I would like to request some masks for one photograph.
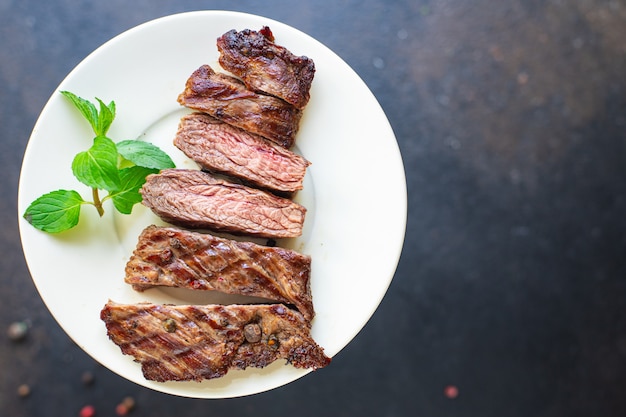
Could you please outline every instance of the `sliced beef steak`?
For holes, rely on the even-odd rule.
[[[259,187],[283,193],[291,193],[303,188],[302,184],[307,168],[310,164],[306,159],[257,135],[252,134],[239,128],[225,123],[207,114],[199,113],[182,116],[174,142],[175,146],[206,170],[236,177],[246,182]]]
[[[217,46],[220,53],[219,61],[222,67],[242,79],[248,88],[255,91],[262,91],[280,98],[301,109],[308,103],[310,96],[309,92],[315,73],[315,66],[313,60],[305,56],[296,56],[284,47],[274,43],[274,37],[269,27],[265,26],[259,32],[247,29],[238,32],[233,29],[217,39]]]
[[[313,318],[314,312],[310,288],[311,257],[281,247],[268,247],[249,242],[240,242],[207,234],[167,227],[149,226],[140,234],[136,248],[126,266],[125,281],[135,289],[141,291],[156,286],[182,287],[197,290],[214,290],[226,293],[261,297],[278,302],[294,305],[309,322]]]
[[[118,346],[124,354],[131,355],[141,364],[143,374],[146,379],[162,382],[211,379],[223,376],[231,369],[253,367],[262,368],[279,359],[284,359],[295,367],[317,369],[329,364],[331,359],[325,355],[322,348],[311,338],[306,321],[300,314],[280,304],[264,305],[236,305],[174,306],[150,304],[119,304],[109,301],[101,311],[101,318],[106,325],[108,337]]]
[[[149,175],[140,191],[144,204],[165,221],[174,224],[195,228],[207,229],[245,235],[272,238],[296,237],[301,235],[306,212],[306,208],[288,199],[279,197],[267,192],[217,178],[210,174],[198,170],[178,169],[168,169],[156,174]]]
[[[256,93],[250,90],[239,80],[225,74],[217,73],[208,65],[203,65],[192,74],[187,81],[185,89],[178,97],[178,102],[182,105],[195,110],[207,113],[225,122],[266,138],[284,147],[289,148],[294,144],[296,134],[298,130],[302,112],[291,104],[275,97]]]

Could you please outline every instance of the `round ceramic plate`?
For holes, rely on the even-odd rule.
[[[100,363],[125,378],[155,390],[186,397],[219,398],[241,396],[265,391],[291,382],[308,373],[279,361],[263,369],[231,370],[225,377],[201,382],[178,382],[158,383],[144,379],[139,365],[109,340],[99,312],[109,299],[118,303],[149,302],[183,304],[238,301],[205,292],[154,288],[139,294],[123,282],[124,267],[144,226],[161,221],[142,205],[136,205],[131,216],[118,215],[110,205],[101,219],[93,207],[83,206],[79,226],[54,236],[35,229],[21,217],[28,205],[39,196],[55,189],[75,189],[87,200],[91,192],[73,177],[70,166],[75,154],[90,148],[93,136],[90,126],[59,91],[67,90],[92,101],[96,98],[117,103],[117,116],[108,134],[113,140],[140,139],[154,143],[172,156],[179,168],[195,167],[172,143],[180,117],[185,113],[176,100],[190,74],[202,64],[218,65],[217,37],[229,30],[258,29],[267,24],[271,29],[277,42],[297,55],[307,55],[315,61],[316,73],[296,141],[296,149],[311,162],[302,190],[295,198],[308,209],[303,236],[278,243],[312,256],[312,293],[316,312],[311,335],[331,358],[350,342],[373,314],[393,278],[403,243],[406,223],[406,185],[401,156],[391,127],[376,99],[355,72],[331,50],[309,36],[289,26],[264,17],[225,11],[201,11],[174,15],[145,23],[117,36],[93,52],[69,74],[49,100],[36,123],[24,157],[19,188],[20,233],[25,256],[36,287],[55,319],[77,344]]]

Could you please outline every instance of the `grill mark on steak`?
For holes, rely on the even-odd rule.
[[[305,56],[296,56],[284,47],[274,43],[274,37],[269,27],[265,26],[259,32],[247,29],[238,32],[233,30],[227,32],[217,39],[217,47],[220,53],[219,62],[222,67],[244,81],[248,89],[267,93],[280,98],[300,109],[304,108],[308,102],[310,97],[309,91],[315,74],[315,66],[313,61]]]
[[[310,287],[311,257],[284,248],[263,246],[250,242],[240,242],[207,234],[167,227],[160,227],[152,225],[144,229],[140,235],[135,249],[125,268],[125,282],[132,285],[134,289],[140,291],[157,286],[179,287],[197,290],[214,290],[226,293],[262,297],[278,302],[294,305],[308,321],[312,320],[314,313]]]
[[[135,361],[141,364],[143,374],[146,379],[161,382],[211,379],[223,376],[231,369],[262,368],[279,359],[283,359],[297,368],[317,369],[328,365],[331,359],[324,354],[323,350],[312,338],[305,319],[298,313],[281,304],[259,305],[237,305],[175,306],[146,303],[134,304],[120,304],[109,301],[101,311],[101,318],[106,325],[108,337],[126,354],[134,357]],[[250,325],[257,326],[261,336],[252,338],[246,329]]]
[[[169,169],[148,176],[140,191],[143,198],[143,204],[166,222],[183,226],[268,238],[277,238],[296,237],[301,235],[306,212],[306,208],[288,199],[279,197],[267,192],[217,178],[208,173],[197,170],[181,169]]]
[[[283,193],[291,193],[303,188],[302,184],[307,168],[310,164],[307,160],[300,156],[259,136],[223,122],[207,114],[199,113],[182,116],[174,141],[175,146],[206,170],[214,171],[239,178],[253,185]]]
[[[240,80],[225,74],[217,73],[208,65],[203,65],[193,72],[186,82],[185,91],[178,96],[178,102],[182,105],[195,110],[207,113],[220,120],[266,138],[286,148],[293,146],[302,114],[301,110],[282,100],[275,97],[256,93],[248,89]]]

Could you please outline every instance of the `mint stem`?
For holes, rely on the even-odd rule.
[[[93,202],[97,210],[100,217],[104,216],[104,211],[101,200],[100,201],[98,190],[97,188],[92,188],[92,190]]]

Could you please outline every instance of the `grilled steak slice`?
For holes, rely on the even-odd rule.
[[[219,61],[222,67],[242,79],[248,88],[255,91],[262,91],[280,98],[301,109],[305,107],[310,97],[309,91],[314,77],[315,69],[314,61],[305,56],[296,56],[285,48],[274,43],[274,37],[269,27],[265,26],[259,32],[246,29],[239,32],[232,30],[221,36],[217,41],[217,47],[220,53]]]
[[[158,227],[153,225],[147,227],[141,234],[132,256],[126,265],[125,282],[132,285],[134,289],[141,291],[156,286],[182,287],[197,290],[214,290],[226,293],[263,297],[278,302],[294,305],[308,321],[314,316],[310,285],[311,257],[284,248],[263,246],[250,242],[240,242],[207,234],[167,227]]]
[[[163,382],[211,379],[223,376],[231,369],[253,367],[262,368],[279,359],[284,359],[295,367],[316,369],[326,366],[331,361],[311,337],[305,320],[300,314],[280,304],[266,305],[231,305],[179,306],[157,305],[148,303],[125,305],[109,301],[101,311],[101,319],[105,322],[108,336],[125,354],[132,355],[141,365],[145,379]]]
[[[148,176],[140,191],[143,197],[143,203],[166,222],[183,226],[262,237],[273,238],[295,237],[301,235],[306,212],[306,208],[288,199],[279,197],[267,192],[217,178],[208,173],[197,170],[179,169],[169,169]]]
[[[296,134],[298,130],[302,112],[290,104],[275,97],[259,94],[247,89],[241,81],[225,74],[217,73],[208,65],[203,65],[192,74],[187,81],[184,92],[179,95],[178,102],[182,105],[195,110],[207,113],[225,122],[266,138],[284,147],[289,148],[294,144]]]
[[[237,177],[253,185],[279,192],[291,193],[301,189],[306,170],[310,163],[302,157],[259,136],[222,122],[208,114],[195,113],[182,117],[173,143],[190,158],[200,165],[203,169]]]

